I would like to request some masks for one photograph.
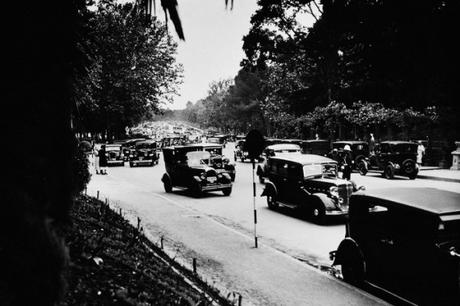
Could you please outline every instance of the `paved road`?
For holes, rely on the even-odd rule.
[[[101,190],[101,196],[117,202],[129,216],[140,216],[148,233],[155,241],[164,234],[170,253],[186,261],[196,256],[201,264],[201,272],[212,282],[231,291],[243,292],[253,304],[262,304],[293,305],[305,300],[305,296],[293,294],[289,297],[282,293],[276,294],[270,289],[273,284],[286,283],[283,267],[277,266],[276,260],[281,256],[300,259],[314,265],[331,265],[328,256],[329,251],[334,250],[344,236],[345,230],[342,220],[335,220],[323,226],[317,225],[304,220],[288,210],[282,211],[273,211],[268,209],[263,198],[257,196],[256,203],[258,214],[257,234],[262,248],[277,250],[268,255],[252,248],[254,235],[252,185],[252,167],[250,163],[237,162],[237,175],[231,196],[227,197],[220,193],[211,193],[199,199],[188,197],[184,191],[176,191],[170,194],[165,193],[160,179],[165,170],[161,159],[159,166],[134,168],[124,167],[110,168],[108,177],[94,175],[89,187],[89,192],[96,195],[96,190]],[[370,173],[364,177],[353,173],[352,178],[360,185],[365,185],[368,190],[381,187],[402,186],[435,187],[460,193],[460,184],[427,180],[410,180],[403,178],[392,180],[383,179],[378,173]],[[264,274],[244,275],[246,271],[251,270],[249,266],[255,261],[269,263],[273,261],[272,274]],[[241,265],[232,265],[234,271],[229,272],[221,263],[231,257],[238,261],[243,254],[248,256],[239,261]],[[289,277],[298,278],[299,282],[308,278],[299,267],[299,273]],[[350,292],[350,288],[340,287],[327,297],[331,297],[338,292]],[[233,157],[233,148],[231,144],[225,150],[226,156]],[[241,279],[232,279],[236,275],[243,275],[247,283],[241,283]],[[257,194],[262,193],[263,185],[257,183]],[[348,294],[349,298],[343,304],[353,301],[360,303]],[[210,245],[225,244],[220,248],[211,248]],[[253,255],[237,250],[253,250]],[[288,264],[307,266],[299,261]],[[237,241],[229,238],[238,236]],[[239,267],[240,271],[235,271],[235,266]],[[315,279],[315,284],[323,281]]]

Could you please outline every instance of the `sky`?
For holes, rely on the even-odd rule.
[[[179,41],[171,22],[169,24],[171,34],[178,42],[177,62],[182,64],[184,69],[184,76],[183,83],[179,88],[180,96],[176,96],[173,103],[165,105],[168,109],[184,109],[188,100],[194,103],[198,100],[206,97],[210,82],[235,77],[240,68],[240,63],[244,56],[242,48],[242,38],[249,32],[251,15],[255,12],[257,7],[256,0],[235,0],[233,10],[225,9],[225,0],[179,0],[179,11],[185,35],[185,41]],[[164,15],[161,9],[157,6],[157,16],[164,21]]]

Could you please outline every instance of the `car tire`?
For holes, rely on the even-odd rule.
[[[222,191],[224,195],[224,196],[228,196],[230,195],[232,191],[232,187],[228,187],[230,188],[226,188],[222,190]]]
[[[232,183],[233,182],[235,181],[236,175],[237,174],[233,173],[231,174],[230,175]]]
[[[191,189],[192,195],[197,198],[198,198],[202,197],[203,193],[203,192],[198,183],[196,183]]]
[[[318,199],[318,200],[313,207],[311,211],[311,217],[314,223],[315,222],[317,224],[323,224],[325,217],[325,213],[326,211],[324,206],[322,202]]]
[[[170,182],[168,181],[170,180],[167,180],[163,182],[165,192],[167,193],[171,193],[172,191],[172,186]]]
[[[267,200],[267,205],[269,208],[270,209],[274,210],[278,208],[279,206],[274,195],[272,194],[270,194],[266,196]]]
[[[356,255],[351,255],[341,266],[343,280],[348,283],[358,287],[364,283],[365,273],[365,262]]]
[[[391,165],[387,165],[384,170],[384,175],[386,179],[393,179],[394,177],[394,167]]]
[[[360,175],[365,176],[367,174],[368,170],[368,163],[364,160],[360,160],[357,167],[360,174]]]
[[[259,175],[259,182],[262,184],[264,184],[265,180],[263,176]]]
[[[407,175],[409,179],[415,179],[418,173],[415,162],[412,160],[408,159],[402,163],[403,172]]]
[[[130,167],[134,167],[134,163],[130,162],[129,165]]]

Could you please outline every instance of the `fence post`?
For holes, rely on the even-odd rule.
[[[193,273],[196,274],[197,272],[196,262],[196,258],[193,258]]]
[[[99,196],[100,192],[101,191],[97,190],[97,195],[96,197],[99,201]]]

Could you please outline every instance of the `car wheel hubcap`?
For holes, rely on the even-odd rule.
[[[313,212],[314,216],[317,216],[315,217],[319,216],[319,210],[318,209],[314,209]]]

